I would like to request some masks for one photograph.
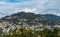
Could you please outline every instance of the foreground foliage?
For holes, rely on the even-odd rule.
[[[36,33],[30,29],[26,30],[25,28],[21,28],[19,29],[15,29],[14,31],[10,31],[7,35],[5,34],[4,34],[0,37],[37,37]]]
[[[60,29],[56,28],[53,30],[45,29],[42,31],[33,31],[30,29],[26,30],[25,28],[18,28],[13,31],[11,31],[7,34],[4,34],[0,36],[1,37],[60,37],[60,35],[58,34],[60,34],[59,31],[60,33]]]

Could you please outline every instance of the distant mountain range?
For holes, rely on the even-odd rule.
[[[51,14],[46,14],[44,15],[40,14],[36,14],[28,12],[29,13],[23,12],[20,12],[13,14],[9,16],[4,17],[1,19],[23,19],[21,18],[26,19],[34,19],[38,18],[44,20],[60,20],[60,16],[55,15]]]

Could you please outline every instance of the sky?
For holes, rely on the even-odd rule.
[[[30,12],[38,14],[52,14],[60,16],[60,0],[0,0],[0,18],[5,16],[13,14],[21,11]]]

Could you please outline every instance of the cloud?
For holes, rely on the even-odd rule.
[[[59,6],[60,8],[60,0],[48,0],[48,1],[45,5],[45,7],[50,8],[56,8],[60,9]]]
[[[31,8],[33,9],[29,8],[25,8],[27,9],[20,10],[17,12],[22,12],[23,11],[27,13],[27,12],[36,13],[36,14],[40,12],[35,9],[37,8]]]
[[[48,0],[44,5],[44,10],[45,14],[48,13],[48,14],[52,14],[59,15],[60,17],[60,0]]]
[[[0,0],[0,13],[4,12],[2,13],[6,14],[3,16],[14,14],[12,13],[17,13],[19,11],[27,11],[25,10],[30,11],[31,11],[35,13],[45,14],[49,13],[47,14],[52,14],[50,13],[58,15],[60,14],[60,0]],[[3,15],[4,14],[0,14],[2,18]],[[58,13],[57,14],[57,12],[58,12]]]
[[[1,14],[3,12],[5,15],[9,15],[17,12],[21,10],[25,10],[33,12],[33,11],[35,12],[33,13],[37,13],[37,10],[41,10],[39,11],[43,10],[42,7],[43,9],[43,4],[47,1],[41,0],[17,0],[15,1],[13,0],[14,1],[10,0],[6,1],[8,0],[0,0],[0,9],[1,13],[0,11]],[[36,12],[34,11],[36,10]],[[17,2],[18,1],[20,2]],[[5,13],[6,13],[7,14],[5,14]],[[3,14],[2,15],[3,17]]]

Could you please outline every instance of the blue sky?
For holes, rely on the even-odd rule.
[[[54,14],[60,16],[60,0],[0,0],[0,18],[6,16],[6,15],[10,15],[14,13],[16,13],[20,11],[24,11],[28,12],[28,11],[39,14],[39,13],[42,14]]]

